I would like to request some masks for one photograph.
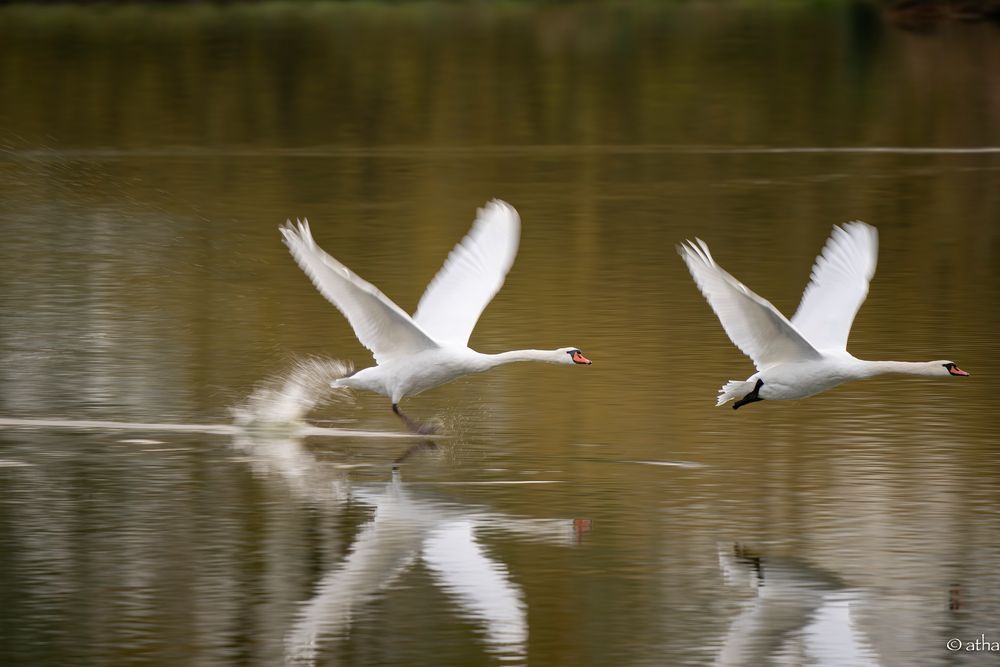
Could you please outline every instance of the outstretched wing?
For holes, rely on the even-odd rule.
[[[363,280],[334,258],[322,250],[314,241],[307,221],[298,222],[293,226],[290,221],[279,228],[292,255],[320,292],[347,318],[360,342],[372,352],[377,363],[382,363],[396,356],[408,355],[437,347],[437,343],[400,308],[373,285]]]
[[[514,261],[519,244],[520,220],[517,211],[505,201],[493,200],[478,211],[477,217],[469,233],[451,252],[421,298],[414,316],[414,321],[435,340],[444,343],[465,346],[483,310],[502,286],[506,275]]]
[[[875,228],[863,222],[856,221],[834,227],[831,235],[817,259],[811,272],[811,281],[804,291],[800,304],[791,321],[816,348],[845,350],[851,327],[856,314],[867,295],[870,281],[875,272],[878,253],[878,234]]]
[[[800,361],[820,358],[820,354],[780,312],[769,302],[756,294],[715,263],[706,244],[701,239],[678,246],[678,251],[686,263],[697,285],[717,315],[724,329],[734,344],[748,356],[760,371],[779,362]]]

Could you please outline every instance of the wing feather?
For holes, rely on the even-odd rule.
[[[831,235],[817,259],[811,273],[811,281],[804,291],[800,304],[791,321],[816,348],[845,350],[853,321],[868,292],[870,282],[876,270],[878,251],[878,234],[875,228],[863,222],[857,221],[834,227]]]
[[[821,358],[819,353],[781,313],[769,302],[756,294],[715,263],[706,244],[699,239],[678,246],[678,251],[686,263],[698,287],[717,315],[724,329],[734,344],[753,361],[759,371],[778,363]]]
[[[493,200],[478,211],[477,217],[469,233],[453,249],[421,298],[413,320],[438,342],[465,346],[482,312],[502,286],[517,254],[520,230],[520,221],[517,210],[502,200]]]
[[[394,357],[408,355],[437,347],[437,343],[398,306],[375,287],[362,279],[315,244],[307,221],[298,222],[294,227],[289,220],[286,225],[279,228],[293,257],[321,293],[347,318],[360,342],[372,352],[377,363],[382,363]]]

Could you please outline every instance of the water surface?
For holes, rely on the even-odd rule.
[[[24,665],[431,665],[990,664],[995,655],[947,651],[948,638],[971,640],[1000,628],[1000,473],[993,365],[1000,314],[997,172],[1000,168],[995,27],[946,23],[921,34],[893,27],[866,5],[462,6],[418,5],[0,9],[0,592],[0,663]],[[412,444],[401,432],[385,398],[367,394],[314,407],[311,424],[360,434],[235,428],[230,408],[309,357],[371,363],[344,320],[312,287],[281,245],[277,225],[307,215],[319,243],[410,311],[479,205],[494,196],[513,203],[524,219],[520,254],[503,290],[485,312],[470,342],[481,351],[577,345],[596,363],[588,368],[517,365],[441,387],[404,403],[413,416],[441,423],[440,448],[411,455],[394,478],[390,464]],[[855,218],[875,224],[882,237],[878,271],[851,338],[851,352],[872,359],[953,359],[973,374],[966,380],[881,379],[840,388],[809,401],[715,409],[716,389],[753,369],[727,339],[673,250],[679,240],[699,236],[728,270],[791,315],[831,225]]]

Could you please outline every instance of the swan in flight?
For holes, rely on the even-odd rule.
[[[715,263],[706,244],[700,238],[677,247],[700,290],[715,312],[732,342],[752,360],[758,371],[745,381],[731,380],[720,389],[717,406],[737,398],[734,409],[755,401],[799,399],[819,393],[845,382],[889,373],[935,377],[970,375],[951,361],[908,362],[860,360],[847,352],[846,345],[853,319],[864,300],[877,263],[878,236],[876,228],[857,220],[836,227],[817,259],[797,312],[789,321],[769,302],[756,294]]]
[[[347,318],[360,342],[373,353],[376,364],[333,382],[331,386],[372,391],[390,397],[393,410],[411,429],[428,434],[431,429],[417,425],[398,409],[400,400],[469,374],[483,372],[500,365],[521,361],[590,365],[590,361],[575,347],[565,347],[554,350],[520,350],[494,354],[483,354],[468,348],[468,341],[480,314],[501,287],[517,253],[521,221],[515,209],[504,201],[493,200],[480,210],[469,233],[451,252],[421,298],[415,314],[411,317],[378,289],[355,274],[315,244],[306,219],[293,225],[288,221],[279,228],[293,257],[319,290]]]

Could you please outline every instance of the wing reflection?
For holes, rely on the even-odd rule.
[[[501,563],[490,558],[475,540],[473,520],[461,519],[445,523],[432,531],[424,543],[423,558],[443,589],[455,599],[468,617],[485,626],[487,645],[491,651],[513,657],[524,657],[528,632],[523,596],[520,589],[510,581],[506,567]]]
[[[283,477],[295,493],[316,501],[333,502],[350,500],[374,506],[374,517],[360,529],[344,560],[321,578],[311,599],[303,603],[286,638],[286,661],[293,664],[315,665],[323,643],[348,636],[353,621],[371,601],[397,581],[412,566],[422,564],[464,618],[481,629],[486,650],[510,665],[526,660],[528,629],[524,592],[512,581],[508,568],[480,543],[477,533],[487,532],[563,545],[573,545],[588,527],[572,520],[526,519],[490,511],[483,507],[446,502],[407,486],[396,469],[390,482],[380,489],[349,488],[346,476],[323,473],[321,465],[295,437],[254,436],[247,432],[235,439],[235,447],[249,456],[256,471]]]
[[[321,579],[315,594],[302,608],[286,641],[286,658],[293,663],[313,664],[321,638],[343,636],[349,628],[354,611],[380,591],[389,586],[417,559],[427,532],[435,524],[435,517],[412,504],[397,475],[393,478],[383,494],[373,499],[376,509],[374,517],[359,533],[344,561]]]
[[[727,583],[752,587],[756,594],[731,625],[716,660],[716,665],[765,665],[793,663],[851,667],[874,667],[880,664],[876,655],[852,618],[852,610],[865,603],[865,593],[849,587],[832,573],[792,559],[772,558],[755,554],[740,545],[719,549],[720,568]]]

